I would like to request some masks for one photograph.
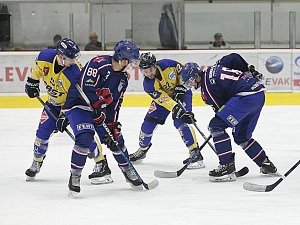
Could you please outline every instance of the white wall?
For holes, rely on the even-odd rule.
[[[300,50],[290,50],[243,50],[235,51],[242,55],[249,64],[253,64],[256,66],[257,70],[264,74],[265,78],[263,82],[269,91],[293,91],[300,90]],[[26,52],[22,53],[16,52],[0,52],[0,93],[24,93],[24,87],[27,76],[30,76],[30,68],[39,52]],[[190,62],[195,62],[201,65],[212,65],[223,56],[232,52],[228,50],[219,51],[211,50],[185,50],[183,51],[151,51],[156,55],[157,59],[171,58],[183,63]],[[139,92],[143,92],[143,84],[142,86],[143,77],[139,72],[138,68],[134,67],[129,71],[130,77],[128,91]],[[282,70],[278,72],[274,73],[269,72],[266,65],[270,57],[277,57],[283,62],[272,62],[268,67],[273,68],[282,65]],[[92,57],[93,57],[99,52],[82,52],[82,56],[80,60],[83,65]],[[110,54],[113,52],[102,52],[102,54]]]

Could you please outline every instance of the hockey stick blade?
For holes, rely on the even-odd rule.
[[[300,160],[293,166],[283,175],[277,181],[272,184],[268,185],[264,185],[256,184],[250,182],[246,182],[243,184],[243,188],[246,190],[256,192],[269,192],[276,188],[293,170],[300,164]]]
[[[284,178],[280,178],[279,180],[274,183],[270,185],[265,185],[255,184],[250,182],[246,182],[243,184],[243,188],[246,190],[256,192],[269,192],[273,190],[283,179]]]
[[[238,171],[235,172],[235,176],[237,177],[241,177],[246,175],[246,173],[247,175],[249,171],[248,167],[244,167]]]
[[[159,186],[159,184],[158,180],[154,180],[149,183],[147,183],[143,182],[143,186],[148,190],[150,190],[154,189]]]
[[[170,172],[166,171],[155,170],[154,173],[155,176],[159,178],[175,178],[180,176],[186,168],[184,166],[183,168],[177,171]],[[247,174],[249,171],[248,167],[243,167],[242,169],[236,172],[235,173],[236,177],[241,177]]]

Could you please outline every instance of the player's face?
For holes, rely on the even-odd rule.
[[[66,57],[64,57],[64,63],[65,67],[69,67],[74,64],[76,63],[76,59],[74,57],[73,59]]]
[[[60,65],[65,67],[69,67],[74,64],[76,63],[76,58],[74,58],[72,59],[60,54],[58,58],[58,61]]]
[[[151,67],[146,69],[140,69],[142,74],[146,77],[151,78],[149,79],[154,79],[155,77],[156,71],[156,67],[155,65]]]

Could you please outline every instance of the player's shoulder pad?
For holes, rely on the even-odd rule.
[[[78,65],[76,64],[74,64],[64,70],[63,72],[68,79],[72,83],[73,80],[78,80],[76,79],[80,77],[80,69]]]
[[[163,60],[159,60],[156,62],[156,66],[157,65],[163,70],[164,70],[169,67],[175,67],[180,63],[176,61],[171,59],[161,59]]]
[[[42,50],[39,54],[37,58],[38,61],[43,61],[50,62],[52,63],[55,56],[56,56],[57,52],[55,49],[46,49]]]
[[[144,91],[147,93],[151,93],[155,91],[154,82],[155,84],[155,79],[150,79],[146,77],[145,76],[143,83]]]
[[[98,67],[104,65],[111,65],[112,63],[112,57],[108,55],[99,55],[95,57],[90,60],[90,64],[94,65]]]

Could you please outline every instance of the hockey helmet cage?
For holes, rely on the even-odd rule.
[[[193,83],[195,82],[195,79],[198,75],[200,78],[200,75],[202,71],[198,64],[196,63],[186,63],[182,68],[180,72],[181,78],[182,81],[185,86],[189,89],[191,88]]]
[[[80,50],[76,43],[72,40],[68,38],[64,38],[64,39],[60,41],[57,45],[57,50],[58,54],[61,54],[68,58],[72,59],[77,58],[78,58],[80,54]]]
[[[156,57],[150,52],[146,52],[148,53],[142,53],[140,57],[139,68],[141,69],[145,69],[150,68],[156,64]]]
[[[135,44],[130,41],[126,40],[121,40],[115,45],[114,49],[113,58],[117,61],[124,59],[126,59],[131,63],[134,61],[138,61],[139,57],[139,49]]]

